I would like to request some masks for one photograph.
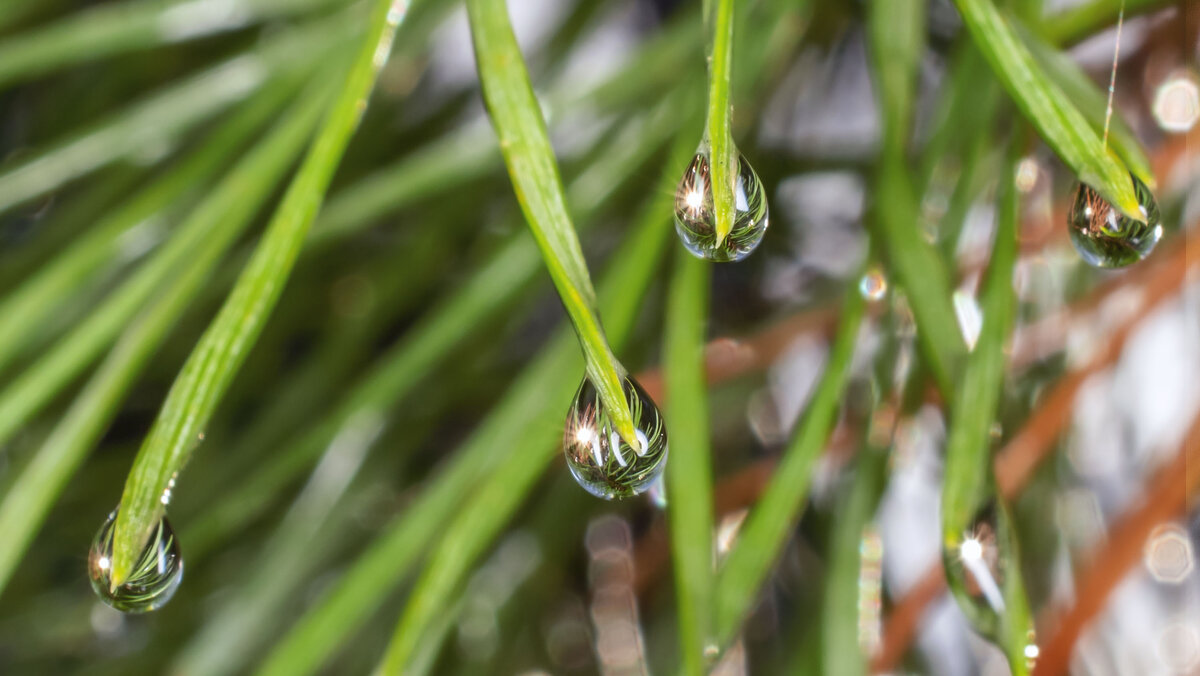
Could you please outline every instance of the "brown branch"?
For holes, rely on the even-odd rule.
[[[1091,563],[1078,578],[1075,591],[1076,604],[1062,614],[1057,630],[1043,646],[1033,676],[1055,676],[1066,673],[1075,643],[1092,619],[1104,608],[1108,596],[1141,557],[1144,543],[1155,527],[1186,512],[1188,497],[1194,494],[1200,482],[1200,413],[1194,418],[1179,452],[1172,461],[1160,469],[1146,487],[1143,503],[1120,518],[1110,530],[1107,540],[1090,558]]]
[[[745,339],[719,338],[708,342],[705,351],[705,365],[708,384],[717,384],[764,369],[776,360],[799,335],[817,331],[829,333],[836,323],[837,313],[834,308],[821,308],[800,311]],[[663,383],[661,369],[655,368],[639,373],[636,378],[650,396],[661,405],[663,401]]]
[[[1200,223],[1188,229],[1193,234],[1176,237],[1153,261],[1105,281],[1072,306],[1052,324],[1046,319],[1033,329],[1048,336],[1039,342],[1038,354],[1062,350],[1066,321],[1076,321],[1102,307],[1105,301],[1126,288],[1143,287],[1144,298],[1140,308],[1113,333],[1088,365],[1064,375],[1022,428],[997,456],[995,470],[1000,491],[1009,499],[1018,494],[1068,422],[1075,396],[1088,377],[1114,363],[1133,327],[1174,290],[1181,287],[1186,269],[1195,262],[1197,251],[1188,251],[1188,242],[1200,228]],[[707,381],[713,385],[766,368],[801,334],[813,331],[830,332],[836,321],[835,308],[801,311],[744,340],[719,338],[705,346]],[[933,565],[895,605],[886,622],[880,649],[872,658],[872,670],[876,673],[894,668],[913,639],[925,607],[945,589],[942,567]],[[714,491],[714,507],[717,518],[753,504],[766,486],[775,465],[775,458],[765,458],[729,477],[719,480]],[[636,588],[643,591],[658,577],[670,557],[665,526],[659,519],[640,540],[635,551]],[[1185,137],[1175,137],[1154,155],[1154,170],[1159,176],[1168,176],[1175,166],[1188,158],[1187,146],[1195,141],[1200,127]],[[661,404],[663,392],[661,371],[653,368],[636,376],[650,395]],[[1028,350],[1014,353],[1012,368],[1019,370],[1040,358]],[[1048,243],[1046,237],[1023,237],[1023,254]],[[1055,208],[1054,214],[1065,215],[1065,208]],[[973,266],[983,266],[987,261],[976,261]],[[1063,235],[1061,227],[1050,230]]]
[[[995,472],[999,489],[1006,499],[1014,498],[1026,484],[1035,469],[1054,447],[1054,443],[1069,421],[1075,397],[1087,378],[1115,362],[1134,327],[1146,316],[1182,286],[1189,268],[1197,262],[1197,253],[1187,242],[1189,235],[1178,237],[1165,258],[1153,266],[1143,289],[1144,299],[1138,310],[1109,338],[1088,364],[1063,376],[1039,405],[1022,428],[999,453],[995,463]],[[940,565],[933,565],[915,587],[902,596],[885,622],[880,648],[872,660],[872,670],[876,673],[891,671],[902,657],[915,634],[925,606],[939,595],[944,586],[944,579]],[[1189,233],[1197,232],[1197,226],[1190,229]],[[1131,277],[1127,281],[1141,278]]]

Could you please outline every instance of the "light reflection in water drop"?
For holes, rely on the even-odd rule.
[[[183,572],[183,561],[178,542],[167,518],[163,516],[126,581],[115,589],[111,589],[111,570],[113,550],[113,537],[117,511],[113,510],[97,533],[89,553],[88,568],[93,589],[102,601],[118,610],[129,613],[149,612],[160,608],[172,598],[182,580]]]
[[[997,636],[1000,616],[1006,611],[1004,587],[1008,563],[1000,541],[999,508],[992,504],[982,507],[961,534],[949,536],[944,544],[943,559],[948,583],[962,609],[978,632],[994,640]]]
[[[647,393],[630,376],[625,379],[625,395],[630,406],[641,448],[636,451],[618,435],[589,378],[584,377],[567,417],[564,433],[564,451],[569,469],[579,485],[595,496],[607,499],[627,498],[646,492],[662,474],[668,453],[667,434],[661,414]]]
[[[716,262],[732,262],[741,260],[747,256],[759,245],[769,225],[769,212],[764,188],[759,178],[745,158],[739,152],[734,190],[735,210],[732,228],[721,244],[717,245],[716,226],[711,178],[709,149],[705,142],[694,156],[678,185],[675,198],[675,218],[676,230],[687,249],[700,258]]]
[[[1130,175],[1145,223],[1141,223],[1123,215],[1088,185],[1081,183],[1077,184],[1068,217],[1070,241],[1086,263],[1098,268],[1119,268],[1141,261],[1153,251],[1163,233],[1158,205],[1148,187],[1137,176]]]
[[[1025,638],[1025,644],[1023,650],[1026,671],[1031,671],[1033,670],[1040,655],[1040,649],[1036,641],[1036,634],[1030,629]]]

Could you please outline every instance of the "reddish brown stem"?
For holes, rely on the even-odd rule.
[[[1134,327],[1176,290],[1181,288],[1188,270],[1197,262],[1197,251],[1187,243],[1193,237],[1185,235],[1178,239],[1162,261],[1151,267],[1143,287],[1144,299],[1136,312],[1110,337],[1087,365],[1063,376],[1034,411],[1020,431],[1003,448],[996,459],[995,472],[999,490],[1008,499],[1015,497],[1026,484],[1035,469],[1054,447],[1054,443],[1069,421],[1075,397],[1087,378],[1115,362]],[[893,670],[906,651],[915,634],[926,605],[941,594],[945,583],[941,567],[936,565],[927,570],[920,583],[900,598],[885,623],[880,647],[872,661],[872,672],[879,673]],[[1129,277],[1126,282],[1137,281],[1141,277]],[[1188,232],[1195,233],[1198,226]]]
[[[1142,504],[1121,517],[1109,531],[1107,539],[1090,558],[1091,562],[1078,578],[1074,596],[1076,604],[1063,613],[1051,638],[1044,643],[1033,676],[1056,676],[1067,672],[1074,645],[1091,620],[1103,609],[1110,593],[1142,557],[1143,544],[1156,527],[1186,512],[1188,497],[1194,494],[1200,482],[1200,414],[1194,418],[1179,452],[1172,461],[1160,469],[1147,485]]]

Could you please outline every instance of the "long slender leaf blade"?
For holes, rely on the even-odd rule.
[[[0,550],[0,587],[1,591],[36,530],[60,492],[117,411],[121,400],[142,368],[193,299],[225,251],[248,224],[254,212],[298,152],[318,118],[320,107],[309,103],[281,119],[271,134],[236,167],[210,197],[209,206],[199,208],[192,226],[205,236],[184,242],[188,259],[171,261],[176,274],[157,279],[155,284],[165,287],[128,328],[56,428],[0,502],[0,532],[8,546]],[[242,204],[237,209],[229,205],[234,202]]]
[[[226,302],[184,366],[130,472],[115,526],[112,585],[120,585],[130,572],[149,533],[161,516],[163,507],[158,498],[172,476],[182,468],[225,391],[265,323],[282,289],[323,199],[325,191],[362,114],[404,11],[389,0],[378,0],[372,10],[365,40],[304,162],[284,196],[259,247]]]
[[[634,448],[638,447],[634,423],[622,384],[624,369],[612,354],[595,308],[595,294],[579,242],[568,212],[561,180],[540,107],[534,94],[503,0],[468,0],[467,4],[481,85],[518,200],[564,306],[575,327],[585,358],[588,374],[621,437]]]
[[[403,673],[419,654],[419,649],[427,635],[426,629],[448,604],[475,560],[520,505],[559,447],[563,415],[577,384],[566,370],[539,384],[547,393],[546,404],[531,411],[520,440],[491,472],[448,526],[443,526],[444,535],[434,550],[410,597],[380,666],[382,674]],[[670,194],[657,195],[639,220],[635,235],[627,240],[616,255],[604,289],[604,308],[614,340],[618,344],[624,341],[631,331],[641,297],[649,283],[669,236]]]
[[[1018,251],[1017,228],[1019,194],[1015,186],[1015,157],[1010,157],[1003,173],[995,239],[986,279],[983,303],[984,319],[976,346],[967,360],[955,398],[948,430],[941,507],[943,541],[956,542],[968,529],[977,511],[990,500],[999,501],[992,466],[990,430],[999,406],[1006,368],[1005,346],[1012,328],[1017,304],[1013,281],[1013,273]],[[1016,535],[1006,507],[1002,504],[997,507],[997,543],[1000,553],[1009,563],[1002,584],[1005,603],[997,636],[1015,674],[1028,674],[1024,651],[1032,623],[1019,564]],[[950,588],[958,595],[957,581],[950,575]]]
[[[127,322],[190,257],[194,256],[196,247],[217,243],[227,244],[238,236],[292,156],[282,156],[282,161],[263,153],[256,153],[254,161],[240,167],[218,186],[216,190],[191,213],[172,238],[81,321],[0,392],[0,441],[7,440],[101,354],[124,328]]]
[[[118,255],[122,239],[137,228],[150,226],[148,221],[165,216],[165,212],[197,185],[207,184],[223,163],[270,116],[275,114],[293,88],[282,80],[267,86],[209,138],[202,147],[104,217],[79,240],[0,301],[0,317],[20,317],[21,321],[0,322],[0,371],[17,354],[19,349],[75,288],[105,263]]]
[[[732,114],[731,89],[734,24],[734,0],[713,0],[706,15],[711,16],[709,57],[710,61],[708,115],[706,134],[710,148],[710,162],[716,237],[716,246],[720,247],[733,228],[735,216],[734,186],[738,164],[738,155],[733,141],[731,119]]]
[[[671,431],[671,453],[665,476],[671,543],[675,574],[680,646],[685,672],[698,676],[706,672],[705,648],[710,639],[713,566],[713,519],[712,473],[708,424],[708,404],[704,366],[704,333],[709,295],[710,266],[680,246],[676,259],[667,311],[664,344],[664,375],[668,402],[666,414]]]
[[[1107,100],[1104,94],[1078,65],[1016,20],[1011,21],[1018,35],[1047,74],[1070,100],[1074,101],[1093,129],[1102,134],[1106,118]],[[1134,133],[1118,110],[1113,109],[1111,117],[1108,142],[1135,175],[1153,189],[1156,183],[1151,166]]]
[[[190,129],[253,92],[275,71],[308,67],[355,30],[347,15],[332,18],[273,38],[254,51],[233,57],[196,75],[170,85],[120,110],[90,127],[58,142],[51,147],[0,171],[0,212],[46,193],[109,164],[142,151],[148,145],[158,144],[171,147]]]
[[[913,0],[895,0],[871,3],[868,19],[868,27],[874,67],[875,82],[880,91],[881,108],[883,116],[885,154],[903,153],[911,131],[916,82],[921,57],[925,49],[926,3]]]
[[[718,573],[715,590],[715,634],[720,646],[728,643],[751,608],[767,575],[784,545],[804,505],[816,463],[832,431],[846,383],[864,309],[865,303],[856,286],[845,294],[837,333],[822,375],[802,419],[792,433],[778,466],[768,486],[747,517],[736,542]]]
[[[883,109],[885,138],[877,180],[873,212],[870,223],[881,243],[891,268],[913,309],[926,362],[943,392],[951,391],[954,375],[965,350],[952,307],[950,274],[934,246],[922,237],[919,210],[908,176],[905,143],[909,130],[905,127],[912,113],[895,112],[899,108],[912,105],[911,88],[914,84],[921,36],[913,27],[922,25],[920,10],[904,5],[919,4],[912,0],[899,0],[894,3],[872,3],[869,17],[872,55]],[[897,35],[890,35],[887,28],[894,22],[911,27]],[[910,62],[904,67],[889,62],[903,58]]]
[[[833,531],[830,539],[824,597],[821,608],[822,666],[825,675],[867,674],[867,665],[859,641],[860,623],[859,610],[860,576],[862,569],[862,547],[864,532],[872,519],[882,493],[887,457],[886,449],[876,448],[868,443],[863,445],[854,466],[854,476],[848,491],[839,500],[834,511]]]
[[[1108,151],[1100,138],[1074,104],[1051,80],[1040,67],[1004,17],[990,0],[955,0],[966,25],[978,47],[1027,119],[1037,128],[1041,136],[1077,174],[1081,181],[1091,186],[1128,217],[1141,221],[1139,206],[1128,170],[1121,161]]]
[[[236,30],[258,22],[281,18],[337,4],[344,4],[347,0],[241,0],[236,11],[187,0],[165,3],[160,0],[134,0],[121,3],[108,3],[74,14],[47,26],[17,34],[0,43],[0,89],[41,76],[56,69],[120,54]]]

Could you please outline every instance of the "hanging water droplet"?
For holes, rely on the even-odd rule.
[[[648,491],[663,471],[667,455],[667,435],[661,414],[651,399],[636,381],[629,377],[624,379],[624,392],[631,410],[641,448],[637,452],[621,439],[600,401],[597,391],[589,379],[585,376],[568,413],[564,435],[564,451],[569,469],[578,483],[592,494],[605,499],[627,498]]]
[[[103,602],[120,611],[131,613],[149,612],[158,609],[169,601],[182,581],[183,561],[178,542],[167,518],[163,516],[126,581],[115,589],[110,588],[114,529],[117,513],[114,509],[96,535],[89,553],[88,569],[93,589]]]
[[[721,244],[717,244],[716,225],[711,178],[709,149],[706,143],[701,145],[679,183],[675,198],[675,216],[676,230],[687,249],[700,258],[716,262],[734,262],[745,258],[759,245],[768,227],[768,207],[764,188],[759,178],[745,158],[738,152],[738,169],[734,188],[735,211],[732,229]]]
[[[994,504],[989,504],[979,511],[962,533],[947,537],[943,551],[943,559],[948,583],[964,613],[981,634],[994,639],[997,635],[1000,617],[1005,611],[1004,583],[1009,563],[1001,543],[1004,535],[1001,531],[999,511]]]
[[[866,272],[860,280],[859,287],[860,292],[865,299],[873,302],[881,300],[886,294],[888,286],[886,278],[883,273],[882,269],[876,266],[871,266]]]
[[[1088,185],[1081,183],[1076,187],[1068,217],[1069,233],[1073,245],[1086,262],[1094,267],[1107,268],[1123,267],[1142,260],[1151,253],[1163,233],[1158,206],[1148,187],[1135,176],[1131,176],[1140,210],[1146,222],[1140,223],[1123,215]]]

